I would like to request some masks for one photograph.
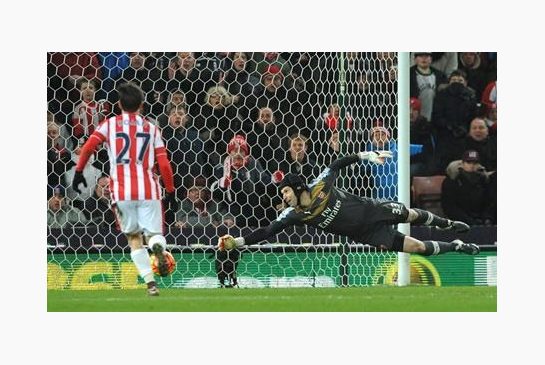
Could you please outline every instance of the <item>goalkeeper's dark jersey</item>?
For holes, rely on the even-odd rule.
[[[402,204],[395,202],[382,202],[348,193],[339,189],[334,186],[338,171],[345,166],[359,161],[358,155],[354,155],[337,159],[327,168],[309,185],[311,198],[311,206],[306,210],[290,207],[282,211],[278,218],[267,227],[259,230],[245,237],[246,244],[256,243],[274,234],[281,232],[284,228],[294,225],[307,225],[315,227],[326,232],[349,237],[359,242],[376,228],[376,223],[392,224],[402,222],[406,217],[406,209]]]

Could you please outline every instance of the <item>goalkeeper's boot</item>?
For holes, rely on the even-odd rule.
[[[478,245],[471,243],[465,243],[462,241],[458,239],[452,241],[455,245],[454,251],[460,253],[462,253],[470,255],[476,255],[480,253],[480,249]]]
[[[159,275],[163,277],[165,277],[169,275],[167,262],[165,256],[163,247],[159,244],[157,243],[152,246],[152,252],[153,252],[158,261],[157,266],[159,271]]]
[[[159,290],[157,287],[155,282],[154,281],[147,283],[148,288],[147,289],[147,294],[150,296],[159,296]]]
[[[456,221],[448,220],[448,225],[445,227],[435,227],[439,230],[448,231],[453,231],[457,233],[463,233],[469,231],[470,227],[470,226],[465,223],[460,221]]]

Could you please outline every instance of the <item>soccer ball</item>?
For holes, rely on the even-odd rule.
[[[174,271],[176,267],[176,262],[173,256],[170,252],[166,251],[163,252],[163,253],[165,257],[168,269],[168,275],[172,274]],[[152,269],[155,274],[160,275],[159,270],[157,257],[153,254],[150,256]]]

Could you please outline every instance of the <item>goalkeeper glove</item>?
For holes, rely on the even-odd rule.
[[[172,211],[177,211],[179,206],[177,201],[176,198],[175,192],[174,191],[172,192],[166,192],[163,201],[166,206]]]
[[[87,183],[85,177],[83,176],[83,172],[76,171],[72,182],[72,189],[79,194],[81,194],[81,192],[78,186],[83,183],[84,186],[87,187]]]
[[[218,241],[218,245],[217,248],[221,251],[230,250],[235,249],[237,245],[234,237],[230,235],[225,235],[221,237],[220,237]]]
[[[358,153],[358,157],[362,160],[369,160],[369,161],[380,165],[384,164],[386,158],[392,158],[393,154],[389,151],[366,151],[364,152],[360,152]]]

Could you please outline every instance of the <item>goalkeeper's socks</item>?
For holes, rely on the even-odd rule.
[[[424,256],[429,256],[442,254],[448,252],[454,251],[456,247],[456,244],[452,242],[432,241],[423,241],[423,242],[425,246],[425,252],[420,254]]]
[[[144,280],[147,283],[154,281],[154,275],[151,268],[150,257],[148,252],[146,248],[143,248],[131,251],[131,257],[140,275]]]
[[[429,226],[436,226],[442,228],[446,228],[450,226],[450,220],[440,217],[430,212],[416,208],[411,208],[418,213],[418,217],[411,223],[424,225]]]

